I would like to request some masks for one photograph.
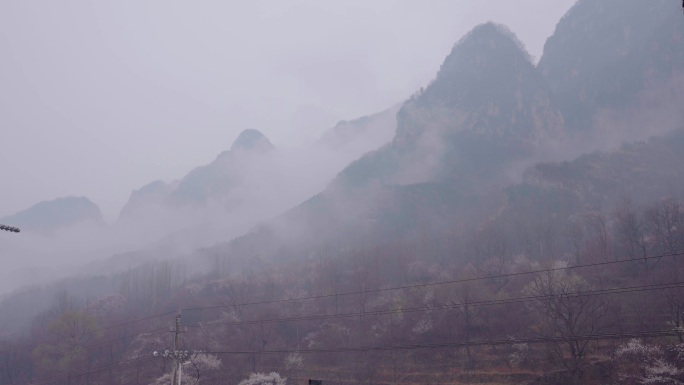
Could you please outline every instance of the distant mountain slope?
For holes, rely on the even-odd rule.
[[[374,114],[351,120],[346,121],[341,121],[332,128],[325,132],[318,143],[334,151],[345,150],[355,151],[359,154],[374,150],[391,141],[394,136],[396,129],[396,114],[401,106],[398,105],[388,109]]]
[[[153,244],[164,249],[185,250],[208,245],[239,235],[260,222],[274,217],[295,206],[324,189],[340,170],[364,153],[390,140],[396,127],[396,107],[374,115],[339,124],[317,143],[293,148],[276,149],[265,136],[256,130],[244,130],[228,150],[221,153],[211,163],[197,167],[180,179],[169,183],[154,181],[132,192],[129,201],[122,210],[116,227],[136,240],[136,247],[145,247]]]
[[[546,162],[537,164],[526,172],[524,182],[509,191],[525,191],[568,192],[585,206],[607,208],[626,197],[638,202],[649,202],[655,198],[671,195],[675,196],[684,193],[684,160],[684,121],[680,130],[641,142],[625,144],[618,150],[608,153],[598,152],[582,156],[570,162]]]
[[[230,150],[219,154],[213,162],[205,166],[201,166],[194,169],[179,181],[178,185],[170,193],[167,199],[170,204],[188,205],[205,203],[212,199],[220,199],[228,194],[232,188],[239,185],[245,174],[253,171],[252,164],[261,160],[275,149],[270,141],[258,130],[249,129],[241,132],[232,145]]]
[[[231,146],[231,151],[244,151],[267,152],[275,149],[270,141],[259,131],[255,129],[246,129],[240,133],[238,137]]]
[[[66,197],[48,201],[40,202],[26,209],[14,214],[0,219],[0,223],[6,224],[19,227],[23,230],[38,232],[51,232],[56,230],[83,222],[89,221],[102,222],[102,215],[98,206],[85,197]]]
[[[313,167],[318,175],[308,175],[308,179],[324,179],[327,184],[340,169],[364,153],[373,150],[390,141],[396,129],[396,113],[399,107],[396,106],[381,112],[349,121],[342,121],[325,133],[315,145],[293,151],[279,150],[258,130],[250,129],[242,131],[228,150],[221,153],[211,163],[196,167],[181,179],[168,183],[161,181],[154,181],[132,192],[129,200],[122,210],[120,218],[124,219],[144,215],[155,215],[160,209],[203,208],[212,203],[220,203],[237,194],[249,194],[249,189],[264,189],[269,181],[275,183],[277,179],[290,178],[292,183],[298,183],[299,173],[307,173],[307,169]],[[309,165],[303,168],[298,165],[306,161]],[[239,205],[239,200],[227,204],[232,205]]]
[[[219,154],[213,162],[193,169],[185,176],[179,180],[168,184],[162,181],[154,181],[132,192],[128,202],[121,211],[121,218],[133,217],[136,212],[145,211],[155,206],[164,207],[204,205],[210,201],[224,199],[234,187],[239,186],[245,175],[253,169],[250,165],[261,160],[274,150],[274,146],[259,130],[249,129],[241,132],[234,142],[229,150]]]
[[[554,33],[546,43],[538,66],[548,82],[558,104],[561,108],[569,129],[582,132],[593,129],[593,114],[602,109],[624,109],[635,106],[641,93],[651,87],[666,83],[674,76],[681,75],[684,71],[684,26],[682,22],[681,5],[677,1],[663,0],[579,0],[558,23]]]

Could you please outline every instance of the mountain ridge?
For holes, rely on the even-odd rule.
[[[84,222],[104,223],[102,214],[98,206],[86,197],[67,196],[47,201],[42,201],[11,215],[0,218],[0,222],[10,224],[19,227],[23,230],[47,234],[52,233],[58,230]]]

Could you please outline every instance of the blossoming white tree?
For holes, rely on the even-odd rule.
[[[260,373],[252,373],[248,379],[242,381],[237,385],[286,385],[287,378],[283,378],[276,372],[272,372],[268,374]]]
[[[645,384],[652,385],[680,385],[684,384],[684,369],[681,368],[684,363],[684,344],[679,344],[668,348],[670,354],[666,354],[663,348],[657,346],[645,344],[640,339],[632,339],[627,343],[619,346],[615,353],[617,368],[617,375],[618,379],[621,384],[630,385]]]

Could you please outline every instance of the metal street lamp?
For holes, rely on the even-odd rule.
[[[18,233],[21,231],[19,228],[11,226],[4,225],[0,224],[0,230],[1,230]]]

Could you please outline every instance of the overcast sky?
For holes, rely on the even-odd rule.
[[[210,162],[220,152],[227,149],[241,130],[254,127],[265,133],[277,147],[291,147],[312,140],[338,121],[376,112],[403,100],[433,78],[454,43],[476,24],[490,20],[508,25],[527,46],[533,57],[540,58],[544,42],[574,0],[398,0],[282,1],[80,0],[17,0],[0,2],[0,216],[10,214],[41,201],[69,195],[87,196],[100,206],[108,220],[115,218],[132,190],[156,179],[175,180],[196,166]]]

